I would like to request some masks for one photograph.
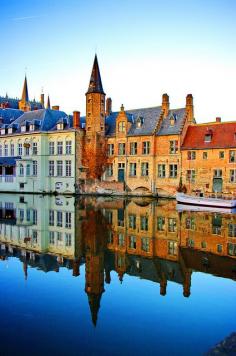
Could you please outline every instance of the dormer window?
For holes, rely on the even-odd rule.
[[[26,132],[26,125],[22,125],[21,128],[21,132]]]
[[[141,128],[144,122],[144,121],[143,117],[138,117],[136,124],[137,129],[138,128]]]
[[[205,137],[204,142],[207,143],[211,142],[212,139],[212,135],[210,134],[205,134]]]
[[[63,130],[64,126],[64,124],[62,123],[57,123],[57,130]]]
[[[8,133],[11,134],[12,134],[13,130],[11,126],[8,130]]]
[[[1,135],[5,135],[6,132],[5,128],[2,128],[1,131]]]
[[[173,115],[171,115],[170,120],[170,126],[174,126],[176,121],[176,117]]]
[[[34,131],[35,129],[35,125],[34,124],[30,124],[30,131]]]
[[[125,121],[122,121],[118,123],[118,132],[125,132]]]

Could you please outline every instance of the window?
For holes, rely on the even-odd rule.
[[[142,162],[141,165],[141,176],[148,176],[149,174],[149,163],[145,162]]]
[[[174,154],[178,153],[178,141],[176,140],[172,140],[168,143],[170,144],[169,148],[169,152],[170,154]]]
[[[171,255],[176,256],[177,254],[177,248],[178,250],[177,242],[175,241],[168,241],[168,254]]]
[[[228,225],[228,236],[231,237],[236,237],[236,222],[235,224],[231,223]]]
[[[195,181],[196,175],[195,170],[187,170],[186,180],[189,182],[195,183]]]
[[[60,122],[62,123],[57,123],[57,130],[63,130],[64,126],[64,123]]]
[[[119,247],[124,247],[125,241],[124,234],[120,233],[118,235],[118,243]]]
[[[26,176],[30,176],[30,164],[27,164],[26,167]]]
[[[26,219],[28,223],[30,220],[30,209],[27,209],[26,212]],[[23,196],[23,198],[24,198],[24,197]]]
[[[157,230],[160,231],[164,231],[165,227],[165,218],[161,216],[157,217]]]
[[[54,155],[55,151],[55,147],[54,142],[49,142],[49,155]]]
[[[236,244],[230,243],[228,245],[228,254],[231,256],[236,256]]]
[[[70,247],[72,243],[72,238],[70,233],[66,233],[65,236],[65,243],[66,247]]]
[[[55,161],[51,160],[49,162],[49,176],[54,176],[54,162]]]
[[[50,231],[49,234],[49,244],[54,245],[55,244],[54,231]]]
[[[205,249],[207,247],[207,243],[204,241],[202,241],[201,244],[201,248]]]
[[[131,177],[135,177],[136,175],[136,168],[137,164],[135,163],[130,163],[130,175]]]
[[[144,143],[143,141],[142,148],[142,154],[149,154],[150,152],[150,141],[145,141]]]
[[[66,177],[71,177],[72,170],[71,167],[71,160],[66,160]]]
[[[125,143],[119,143],[118,148],[118,155],[125,155]]]
[[[110,156],[114,155],[114,144],[108,144],[108,156]]]
[[[68,141],[66,141],[66,154],[72,154],[72,141],[70,140]]]
[[[63,241],[62,234],[61,232],[57,232],[57,245],[59,246],[63,245]]]
[[[207,152],[203,152],[203,158],[205,161],[208,157],[208,153]]]
[[[65,217],[65,221],[66,219],[65,223],[65,227],[67,228],[71,228],[71,212],[66,212]]]
[[[38,239],[38,234],[36,230],[33,230],[32,233],[32,241],[35,245],[37,243]]]
[[[230,182],[232,183],[236,183],[236,169],[232,169],[234,170],[230,170]]]
[[[32,154],[35,155],[37,155],[38,151],[37,144],[37,142],[33,142],[32,150]]]
[[[54,226],[54,211],[53,210],[49,210],[49,226]]]
[[[57,160],[57,176],[60,176],[60,178],[63,174],[63,163],[60,159],[58,162]]]
[[[212,234],[221,235],[222,220],[222,216],[219,214],[214,214],[212,217]]]
[[[158,177],[161,178],[165,178],[166,176],[166,169],[165,164],[158,164]]]
[[[112,224],[113,218],[113,212],[109,210],[106,210],[106,211],[105,215],[107,220],[109,224]]]
[[[130,145],[130,155],[136,155],[137,153],[137,142],[131,142]]]
[[[130,236],[129,239],[129,248],[134,249],[136,249],[136,236]]]
[[[177,164],[170,164],[169,167],[169,177],[172,178],[177,178]]]
[[[129,228],[134,229],[136,229],[136,215],[129,215]]]
[[[141,240],[141,249],[145,252],[149,252],[150,250],[150,243],[149,238],[145,237],[142,237]]]
[[[219,151],[219,157],[220,159],[224,159],[224,151]]]
[[[148,231],[148,217],[145,216],[141,216],[140,219],[140,230],[144,231]]]
[[[10,155],[13,156],[14,156],[14,144],[10,144]]]
[[[22,143],[18,143],[18,155],[21,156],[22,156]]]
[[[37,176],[38,172],[38,170],[37,161],[33,161],[33,173],[32,171],[33,176]]]
[[[2,156],[2,145],[0,145],[0,156]]]
[[[212,138],[212,134],[205,134],[205,137],[204,142],[207,143],[211,142]]]
[[[124,209],[118,209],[117,213],[118,221],[118,226],[124,227]]]
[[[222,177],[222,170],[220,169],[215,169],[213,172],[214,178],[218,178]]]
[[[57,225],[58,227],[62,227],[62,219],[63,215],[61,211],[57,211]]]
[[[20,222],[23,222],[24,218],[24,210],[23,209],[19,209],[19,218]]]
[[[168,221],[168,231],[171,232],[176,232],[177,228],[177,226],[176,219],[174,218],[169,218]]]
[[[113,164],[111,163],[107,165],[106,172],[107,176],[109,177],[113,176]]]
[[[236,161],[236,151],[229,151],[229,162],[231,163],[235,163]]]
[[[108,242],[109,244],[113,244],[113,232],[112,231],[108,231]]]
[[[122,121],[118,123],[118,132],[125,132],[125,123],[126,122]]]
[[[30,124],[30,131],[34,131],[35,127],[35,125],[34,124]]]
[[[195,230],[195,218],[193,217],[189,217],[187,218],[186,219],[186,229],[193,230]]]
[[[20,164],[19,167],[19,174],[20,176],[24,176],[24,168],[22,164]]]
[[[223,246],[221,244],[217,244],[217,251],[218,253],[222,253],[223,249]]]
[[[58,141],[57,144],[57,153],[58,155],[62,155],[63,153],[63,142],[62,141]]]
[[[5,144],[4,147],[4,155],[7,156],[8,156],[8,144]]]
[[[189,238],[188,240],[187,238],[187,246],[191,248],[194,248],[194,240]]]
[[[27,143],[24,144],[25,150],[25,156],[29,156],[30,152],[30,145]]]
[[[196,158],[196,152],[194,151],[188,151],[187,154],[187,159],[190,160],[195,160]]]
[[[35,209],[33,209],[33,224],[36,225],[37,225],[37,210]]]
[[[26,132],[26,127],[27,126],[23,125],[21,127],[21,132]]]

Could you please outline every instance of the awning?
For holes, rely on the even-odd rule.
[[[0,157],[0,166],[15,166],[16,164],[16,160],[21,159],[21,157],[19,156],[15,157]]]

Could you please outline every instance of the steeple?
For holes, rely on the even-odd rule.
[[[50,109],[51,107],[50,102],[50,98],[48,94],[47,105],[47,109]]]
[[[96,93],[105,94],[103,90],[102,84],[99,67],[96,53],[95,56],[92,71],[89,84],[88,90],[86,94],[91,93]]]
[[[90,308],[92,323],[93,321],[94,326],[96,326],[98,317],[98,313],[100,308],[100,304],[102,293],[98,294],[96,294],[88,293],[88,299]]]
[[[22,96],[21,100],[27,103],[28,102],[29,102],[28,90],[27,79],[26,75],[25,74],[25,78],[23,87]]]

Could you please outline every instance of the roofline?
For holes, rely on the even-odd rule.
[[[221,146],[205,147],[183,147],[182,145],[180,149],[183,150],[204,150],[219,149],[228,149],[232,148],[236,149],[236,144],[233,146]]]

